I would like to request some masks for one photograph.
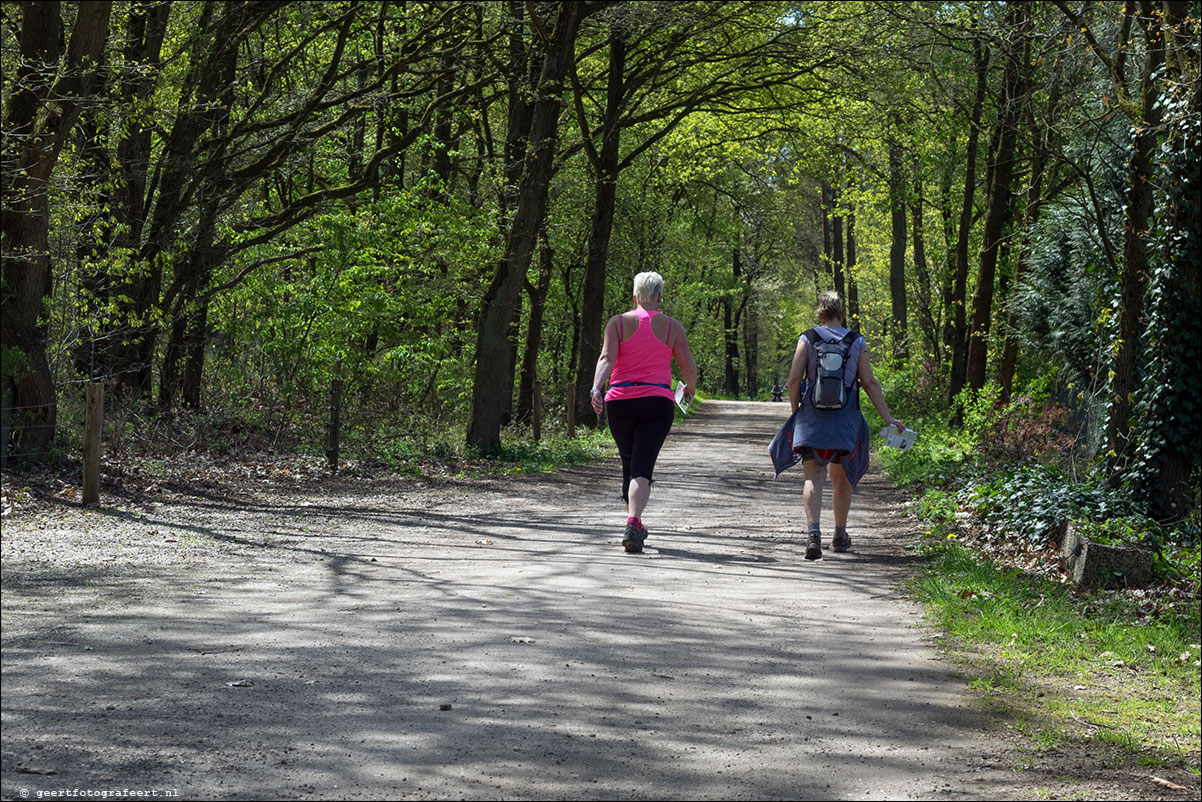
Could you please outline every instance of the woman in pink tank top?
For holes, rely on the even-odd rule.
[[[656,272],[644,272],[634,278],[634,310],[611,317],[606,326],[602,351],[597,363],[592,392],[593,409],[599,414],[607,407],[610,430],[618,447],[623,469],[622,496],[627,508],[627,520],[622,543],[627,553],[641,553],[648,533],[640,519],[649,499],[655,461],[674,420],[674,396],[671,386],[671,360],[675,358],[681,373],[686,395],[691,398],[695,391],[697,372],[683,327],[678,321],[658,312],[662,300],[663,278]],[[603,394],[602,388],[608,379],[609,391]]]

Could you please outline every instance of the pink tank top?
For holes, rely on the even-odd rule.
[[[610,378],[610,388],[605,397],[606,401],[621,400],[656,396],[675,399],[671,388],[671,367],[672,349],[657,338],[652,330],[651,321],[658,312],[643,310],[638,310],[638,327],[630,338],[620,343]]]

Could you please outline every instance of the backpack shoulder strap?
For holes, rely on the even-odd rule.
[[[849,345],[854,344],[857,339],[861,336],[859,332],[854,330],[849,330],[840,340],[841,343]]]
[[[816,328],[811,328],[803,332],[801,336],[805,337],[811,345],[817,341],[821,341],[821,337],[817,334]]]

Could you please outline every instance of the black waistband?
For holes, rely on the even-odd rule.
[[[625,381],[612,384],[611,387],[649,386],[659,387],[671,390],[670,385],[666,384],[632,381]]]

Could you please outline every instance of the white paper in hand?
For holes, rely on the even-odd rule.
[[[916,439],[916,431],[907,428],[899,435],[891,424],[881,430],[881,434],[885,441],[886,447],[895,448],[904,451],[908,451],[912,446]]]
[[[683,381],[678,381],[675,396],[676,403],[683,413],[687,414],[694,398],[693,394],[685,395],[685,385]]]

